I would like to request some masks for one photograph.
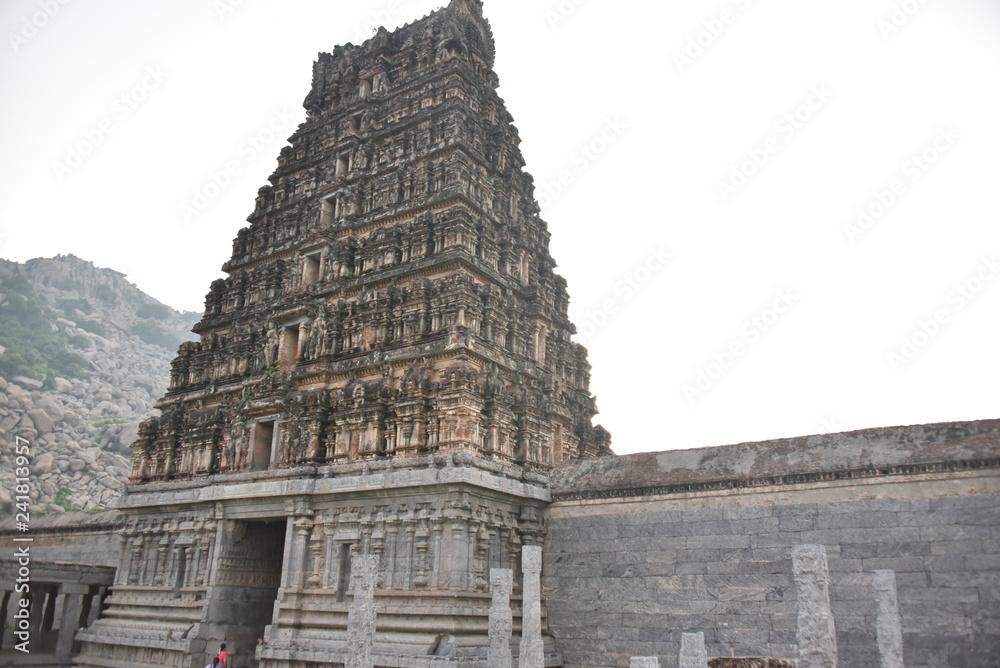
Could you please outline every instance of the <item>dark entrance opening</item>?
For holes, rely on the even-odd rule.
[[[227,533],[209,617],[218,628],[225,629],[224,637],[207,639],[209,643],[207,650],[214,654],[221,642],[227,643],[227,651],[238,661],[230,660],[233,665],[255,668],[258,664],[254,656],[258,642],[263,638],[265,627],[270,624],[281,580],[287,519],[282,518],[271,521],[233,522],[232,529]]]

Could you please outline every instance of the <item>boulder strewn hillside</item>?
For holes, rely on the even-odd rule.
[[[30,488],[34,511],[59,512],[72,509],[90,510],[109,506],[119,497],[130,469],[129,446],[136,435],[139,422],[155,413],[154,402],[165,393],[171,361],[180,342],[194,338],[189,331],[200,316],[194,313],[180,313],[154,300],[125,279],[124,275],[71,256],[32,260],[24,264],[0,260],[0,509],[8,510],[14,488],[14,445],[17,436],[29,442],[33,461]]]

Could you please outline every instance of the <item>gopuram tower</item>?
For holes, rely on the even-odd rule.
[[[445,8],[389,34],[384,28],[362,46],[345,45],[318,57],[305,106],[309,116],[290,139],[223,269],[229,276],[212,284],[196,342],[184,343],[173,365],[170,389],[158,404],[163,415],[145,422],[133,447],[133,473],[121,507],[127,518],[121,565],[103,618],[79,634],[82,666],[201,668],[224,641],[232,656],[229,668],[335,666],[347,662],[352,558],[361,554],[377,556],[376,631],[372,655],[375,666],[486,666],[491,567],[514,569],[514,654],[520,626],[520,555],[523,546],[544,544],[541,512],[549,500],[547,471],[561,460],[610,455],[608,432],[590,424],[595,410],[585,349],[571,340],[567,290],[548,251],[549,236],[518,146],[520,139],[496,90],[493,37],[479,0],[454,0]],[[548,641],[549,664],[560,663]]]

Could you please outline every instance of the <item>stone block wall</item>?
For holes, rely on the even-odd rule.
[[[32,515],[30,531],[27,535],[16,530],[13,517],[4,518],[0,523],[0,543],[13,545],[12,538],[29,536],[33,539],[31,546],[33,559],[39,561],[111,567],[117,568],[120,564],[121,554],[121,540],[120,531],[124,526],[124,518],[116,509],[106,511]]]
[[[908,444],[904,450],[879,446],[886,458],[920,460],[927,448],[910,446],[924,438],[937,452],[941,464],[920,463],[918,471],[900,462],[831,473],[808,472],[809,450],[778,443],[632,456],[579,464],[556,473],[555,504],[548,511],[543,583],[550,628],[568,668],[628,665],[631,656],[658,656],[662,665],[676,667],[682,632],[704,632],[709,657],[765,657],[798,660],[798,588],[792,564],[792,549],[803,544],[826,546],[831,594],[840,666],[879,668],[878,602],[873,573],[878,570],[895,571],[905,663],[908,668],[995,667],[1000,653],[1000,471],[984,454],[1000,452],[981,429],[970,427],[961,442],[949,442],[948,430],[881,432],[879,437]],[[797,452],[801,465],[777,455],[784,449]],[[631,472],[644,488],[625,486]]]

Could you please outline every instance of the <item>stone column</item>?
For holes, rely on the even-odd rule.
[[[542,548],[538,546],[527,546],[522,547],[522,570],[523,576],[522,599],[522,629],[519,650],[519,668],[544,668],[544,654],[541,633],[541,623],[540,578],[542,558]]]
[[[682,633],[679,664],[679,668],[708,668],[708,659],[703,632],[697,633]]]
[[[659,662],[657,657],[632,657],[630,660],[630,668],[659,668]]]
[[[487,668],[511,668],[512,662],[510,643],[512,632],[512,613],[510,605],[510,599],[513,583],[513,572],[509,569],[490,569],[490,583],[492,594],[492,601],[489,617],[489,630],[490,646],[488,656]]]
[[[831,610],[829,594],[829,574],[825,547],[821,545],[801,545],[793,549],[793,565],[798,597],[798,620],[799,668],[837,668],[837,648],[834,617]]]
[[[877,638],[882,668],[904,668],[901,621],[898,606],[895,572],[891,570],[876,570],[873,575],[874,587],[878,606],[877,621]]]
[[[374,668],[371,654],[375,636],[376,616],[374,594],[378,571],[378,557],[370,555],[354,556],[352,563],[352,578],[353,598],[349,611],[347,635],[349,654],[344,668]]]
[[[89,587],[85,585],[79,585],[63,584],[62,589],[64,596],[64,601],[58,636],[55,651],[57,656],[61,659],[68,659],[72,656],[75,634],[82,626],[84,606],[83,607],[84,597],[89,594]]]
[[[5,634],[5,629],[7,628],[9,604],[13,592],[5,590],[3,590],[2,604],[0,604],[0,648],[2,648],[6,639]]]

